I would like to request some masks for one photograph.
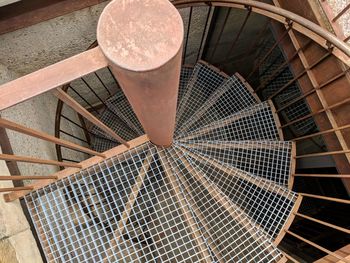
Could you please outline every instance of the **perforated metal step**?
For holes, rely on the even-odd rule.
[[[178,129],[176,132],[177,135],[183,134],[189,131],[195,130],[206,125],[218,120],[222,119],[259,102],[257,100],[253,95],[243,84],[237,77],[233,75],[222,84],[193,115],[185,122],[178,125]]]
[[[292,142],[274,141],[231,141],[227,142],[219,141],[207,141],[185,142],[174,142],[177,144],[191,151],[234,167],[256,176],[269,180],[282,186],[288,187],[291,174],[292,156],[291,157],[292,147]]]
[[[212,68],[208,65],[204,63],[197,63],[194,68],[191,78],[188,83],[184,94],[180,102],[177,113],[176,120],[176,124],[175,135],[177,129],[195,113],[206,101],[210,96],[224,81],[227,77],[219,73]]]
[[[261,227],[266,235],[273,240],[278,236],[291,213],[298,195],[288,189],[268,180],[253,176],[248,173],[218,161],[214,161],[206,156],[190,153],[188,150],[178,147],[178,152],[182,152],[183,155],[193,167],[201,171],[202,175],[206,177],[210,180],[238,207],[255,223]]]
[[[209,140],[213,141],[217,140],[226,141],[249,140],[280,140],[279,132],[275,122],[274,115],[270,107],[269,103],[266,102],[257,104],[247,108],[237,113],[235,113],[223,119],[211,123],[192,131],[177,138],[177,140],[204,141]]]

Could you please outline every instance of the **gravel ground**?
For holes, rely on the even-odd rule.
[[[337,20],[341,27],[343,28],[344,34],[346,37],[350,35],[350,9],[349,9]],[[350,0],[327,0],[328,3],[332,9],[332,10],[335,16],[336,15],[341,11],[349,4],[350,4]],[[350,43],[350,40],[347,42]]]

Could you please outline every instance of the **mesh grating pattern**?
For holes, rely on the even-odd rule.
[[[201,253],[204,248],[208,249],[203,238],[200,234],[194,234],[194,229],[200,231],[196,220],[189,222],[185,219],[190,215],[188,210],[183,209],[183,196],[175,190],[165,175],[158,156],[155,152],[156,148],[149,143],[111,159],[52,184],[40,190],[30,193],[25,199],[35,223],[36,230],[40,235],[41,243],[49,262],[181,262],[202,262],[211,259],[211,253]]]
[[[108,150],[119,145],[119,143],[106,138],[103,138],[99,136],[94,136],[92,143],[92,149],[99,152],[103,152]]]
[[[203,141],[207,140],[216,141],[216,140],[223,141],[252,140],[278,140],[279,138],[278,131],[274,119],[273,114],[267,102],[265,102],[253,106],[241,111],[221,120],[212,123],[187,134],[177,139],[180,140]]]
[[[234,76],[233,76],[228,79],[225,82],[220,88],[216,90],[197,112],[185,123],[179,127],[179,133],[198,129],[199,128],[218,120],[222,119],[230,115],[246,108],[257,103],[256,99],[254,97],[244,85]]]
[[[194,68],[192,76],[187,86],[186,91],[182,98],[180,102],[176,119],[177,127],[176,131],[179,125],[189,119],[206,101],[210,96],[224,81],[225,77],[213,70],[213,69],[202,63],[197,63]]]
[[[180,151],[172,149],[168,149],[167,152],[173,171],[179,182],[179,187],[184,193],[186,200],[190,203],[195,215],[200,221],[201,225],[210,248],[213,248],[214,255],[219,262],[274,262],[281,258],[281,254],[276,249],[265,237],[262,231],[250,222],[242,210],[232,203],[218,187],[208,178],[192,165]]]
[[[126,123],[127,123],[130,128],[139,136],[144,134],[143,128],[138,119],[122,90],[120,89],[115,95],[106,101],[106,104],[111,111],[112,111],[118,116]]]
[[[272,240],[275,239],[282,229],[291,212],[297,197],[296,194],[284,187],[282,187],[269,181],[257,178],[240,170],[218,162],[214,162],[206,157],[202,158],[185,150],[188,154],[184,154],[191,164],[202,172],[203,176],[207,177],[225,193],[238,207],[244,211],[246,215],[262,228],[263,230]],[[185,149],[179,148],[180,151]]]
[[[127,127],[127,125],[112,112],[108,109],[105,109],[101,114],[98,119],[110,128],[117,134],[125,140],[131,140],[137,137],[137,136],[131,129]],[[108,138],[110,140],[114,141],[114,139],[107,134],[106,134],[98,127],[94,125],[91,129],[91,133],[92,133],[104,138]]]
[[[238,205],[233,202],[236,197],[230,199],[211,177],[222,177],[222,175],[213,175],[209,169],[209,176],[203,176],[200,165],[190,157],[183,154],[179,148],[158,149],[149,142],[126,152],[31,193],[24,196],[48,262],[260,262],[276,262],[283,256],[266,236],[265,231],[258,227],[250,218],[254,218],[256,211],[250,211],[246,205]],[[280,210],[276,209],[276,219],[281,220]],[[237,197],[248,203],[249,197]],[[263,199],[260,203],[271,201]],[[260,209],[262,204],[257,204]]]
[[[178,98],[178,99],[177,103],[179,107],[180,101],[181,101],[183,96],[186,91],[186,88],[188,83],[191,78],[193,72],[193,68],[191,67],[189,67],[183,66],[181,69],[179,85]]]
[[[195,153],[200,154],[244,171],[248,173],[271,181],[287,188],[291,171],[291,154],[292,142],[273,141],[232,141],[228,142],[212,141],[205,142],[187,143],[178,144]]]
[[[199,62],[194,68],[186,67],[181,69],[176,134],[176,139],[171,147],[162,149],[148,142],[49,185],[26,195],[25,200],[48,262],[243,262],[284,262],[285,258],[273,242],[281,232],[293,210],[297,195],[287,188],[290,176],[292,144],[288,142],[281,142],[272,110],[268,102],[260,103],[236,76],[226,78],[204,62]],[[106,101],[107,109],[101,113],[100,119],[128,142],[144,132],[124,93],[120,90]],[[97,127],[93,127],[93,149],[103,152],[118,144]],[[264,64],[264,76],[268,77],[275,66],[270,60]],[[281,54],[276,52],[274,59],[277,65],[281,62]],[[289,81],[284,72],[278,83]],[[274,92],[275,87],[271,86],[265,92]],[[295,87],[286,90],[294,95]],[[278,97],[281,102],[283,97]]]

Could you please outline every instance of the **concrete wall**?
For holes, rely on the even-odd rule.
[[[60,17],[9,33],[0,35],[0,84],[4,83],[74,55],[83,51],[96,39],[95,33],[99,15],[107,3],[107,2],[91,7]],[[55,114],[57,103],[57,99],[48,92],[30,100],[0,112],[1,116],[5,118],[34,129],[40,130],[52,135],[54,135]],[[10,140],[15,154],[20,155],[27,155],[40,158],[56,160],[55,145],[34,139],[14,132],[8,131]],[[26,175],[39,174],[43,175],[53,173],[59,169],[53,166],[47,166],[19,163],[19,168],[22,174]],[[82,131],[66,121],[62,121],[62,126],[65,131],[73,133],[77,137],[84,138]],[[81,160],[87,157],[74,151],[66,151],[65,159]],[[79,121],[75,113],[65,106],[64,110],[68,116],[77,122]],[[68,139],[73,142],[81,144],[81,142],[73,138],[63,135],[62,137]],[[90,102],[95,103],[97,98],[93,98]],[[79,89],[79,83],[75,87]],[[91,80],[92,85],[96,86]]]

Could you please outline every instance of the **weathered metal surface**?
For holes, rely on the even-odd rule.
[[[101,15],[97,30],[97,37],[101,50],[108,59],[111,68],[142,125],[152,142],[157,145],[166,146],[171,145],[174,131],[178,89],[180,72],[183,36],[183,24],[180,15],[174,6],[166,0],[136,0],[132,1],[112,1],[105,9]]]
[[[1,95],[0,100],[0,110],[2,110],[29,99],[38,95],[67,83],[73,80],[107,66],[107,62],[105,58],[98,47],[92,49],[79,54],[29,74],[7,83],[0,86],[0,91]]]

